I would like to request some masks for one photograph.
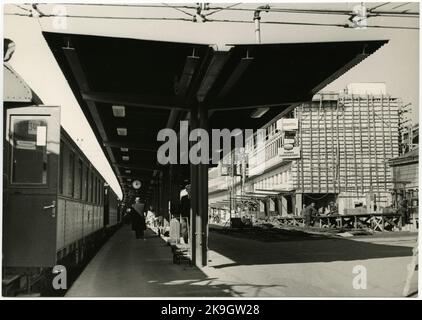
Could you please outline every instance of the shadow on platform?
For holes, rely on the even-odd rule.
[[[213,264],[213,268],[222,268],[231,266],[246,265],[273,264],[304,263],[363,260],[372,259],[398,257],[407,257],[412,255],[412,248],[405,246],[378,244],[347,239],[317,236],[313,240],[311,236],[306,239],[296,240],[286,239],[286,241],[268,242],[257,241],[251,237],[230,235],[226,235],[219,232],[210,232],[209,239],[209,248],[225,257],[232,262],[220,264]]]

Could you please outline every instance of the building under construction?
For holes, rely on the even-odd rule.
[[[231,170],[231,176],[221,176],[221,166],[210,170],[209,199],[211,211],[239,213],[244,212],[255,213],[259,216],[300,214],[304,205],[314,202],[320,210],[327,207],[330,202],[335,202],[340,214],[378,212],[392,204],[393,177],[387,161],[399,155],[399,110],[401,106],[401,100],[386,94],[385,84],[372,83],[368,84],[350,84],[342,93],[321,93],[314,96],[312,101],[296,105],[287,113],[281,114],[266,125],[258,135],[266,135],[261,137],[253,137],[246,142],[247,165],[242,165],[236,157],[232,164],[240,168]],[[255,142],[260,138],[264,142],[260,145]],[[249,203],[257,203],[252,208]]]

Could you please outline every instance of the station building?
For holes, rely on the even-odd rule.
[[[227,165],[227,159],[223,159],[218,167],[209,170],[209,205],[211,217],[223,216],[222,220],[226,219],[230,212],[234,215],[250,214],[261,218],[273,215],[300,215],[303,207],[314,201],[317,208],[326,208],[330,202],[335,202],[340,214],[350,214],[362,212],[381,212],[383,208],[391,205],[394,183],[388,160],[399,156],[399,110],[402,103],[399,98],[392,97],[387,93],[385,83],[356,83],[349,86],[341,93],[321,92],[315,95],[311,101],[295,105],[280,114],[264,126],[261,131],[247,141],[242,157],[238,149],[230,155],[233,159],[231,164]],[[264,141],[260,145],[257,141]]]

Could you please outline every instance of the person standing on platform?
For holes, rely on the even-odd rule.
[[[181,199],[181,236],[183,237],[184,241],[186,244],[188,243],[189,235],[190,213],[191,205],[190,196],[191,198],[191,187],[189,183],[185,188],[186,192],[186,196],[185,194]]]
[[[303,211],[304,221],[306,227],[307,227],[311,226],[313,219],[313,217],[317,214],[317,210],[315,208],[315,204],[313,201],[311,204],[306,207]]]
[[[407,204],[405,200],[402,200],[399,204],[399,206],[397,212],[401,215],[402,219],[402,226],[405,226],[410,223],[409,215],[409,211],[407,207]]]
[[[146,223],[145,219],[144,210],[145,204],[141,203],[139,198],[136,198],[135,201],[134,205],[132,207],[133,211],[133,215],[132,226],[134,230],[136,235],[136,239],[138,239],[143,238],[145,241],[144,233],[146,229]]]

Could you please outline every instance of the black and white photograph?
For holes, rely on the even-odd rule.
[[[198,316],[203,313],[260,315],[259,299],[379,299],[418,300],[419,133],[420,2],[339,1],[212,3],[117,1],[96,2],[47,2],[9,1],[2,5],[3,55],[2,97],[3,105],[1,165],[3,169],[1,235],[2,299],[166,299],[207,299],[210,308],[177,307],[165,302],[160,315]],[[212,305],[212,299],[235,300],[230,308]],[[248,299],[256,299],[257,304],[241,304]]]

